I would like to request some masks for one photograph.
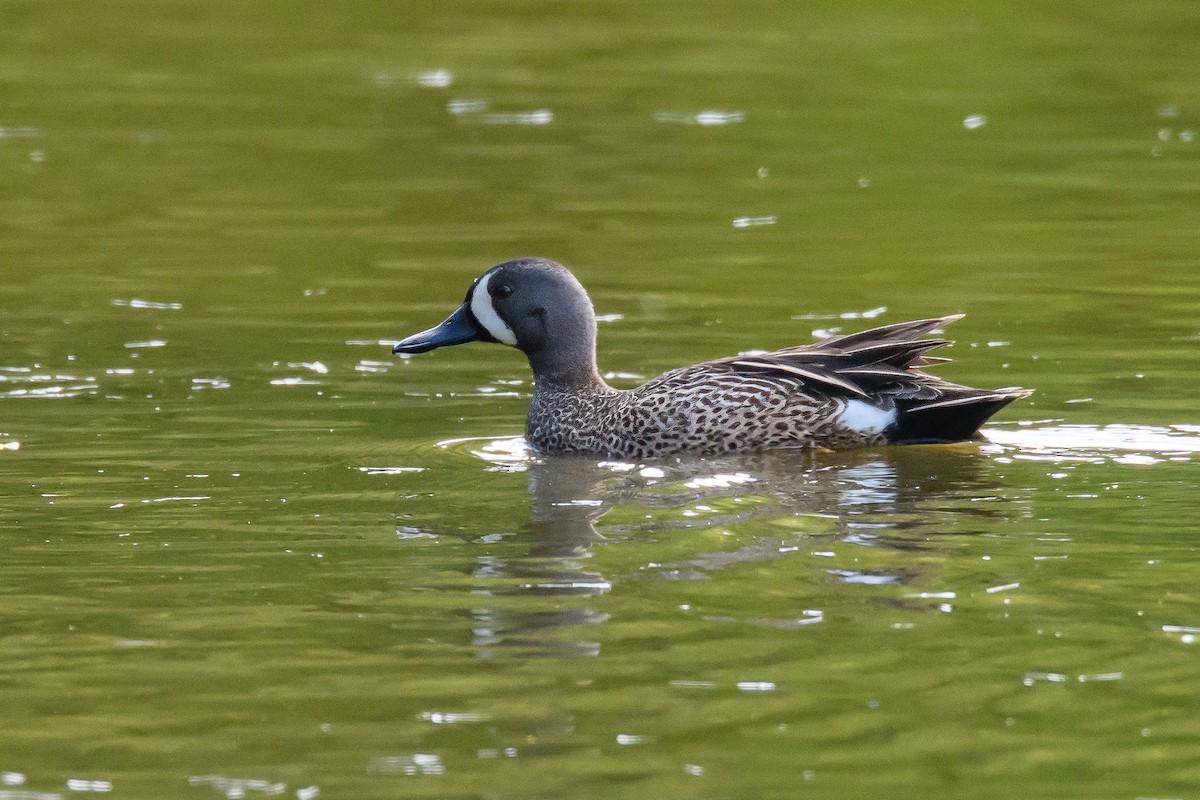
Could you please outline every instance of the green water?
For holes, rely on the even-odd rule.
[[[237,3],[0,3],[0,799],[33,800],[101,793],[117,798],[791,798],[798,797],[1195,798],[1200,796],[1200,643],[1197,358],[1200,348],[1200,6],[1190,2],[1012,3]],[[573,266],[602,313],[600,363],[622,387],[681,364],[914,317],[966,312],[945,377],[976,385],[1036,388],[989,427],[994,444],[636,465],[531,459],[518,443],[531,382],[519,353],[483,344],[394,359],[387,343],[441,320],[484,267],[518,255],[545,255]]]

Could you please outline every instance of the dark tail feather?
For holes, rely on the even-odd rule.
[[[967,394],[945,396],[933,401],[918,401],[910,405],[901,401],[897,403],[900,412],[896,427],[891,435],[893,443],[939,443],[965,441],[975,438],[981,426],[998,411],[1015,400],[1028,396],[1031,391],[1018,389],[1004,389],[991,392],[972,390]]]

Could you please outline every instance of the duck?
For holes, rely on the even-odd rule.
[[[958,314],[891,324],[772,351],[738,355],[673,369],[632,389],[611,388],[600,374],[596,360],[597,319],[587,291],[567,267],[546,258],[517,258],[493,266],[472,282],[461,305],[441,323],[396,342],[391,353],[408,356],[470,342],[498,343],[521,350],[533,371],[534,389],[526,422],[526,441],[537,453],[629,461],[685,456],[733,455],[785,448],[845,449],[900,444],[954,443],[982,439],[980,427],[1000,409],[1032,393],[1024,388],[977,389],[943,380],[922,370],[950,360],[928,354],[952,342],[926,336],[963,317]]]

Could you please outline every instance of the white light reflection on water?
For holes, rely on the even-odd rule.
[[[1181,643],[1186,644],[1194,644],[1200,634],[1200,627],[1165,624],[1161,628],[1164,633],[1173,634],[1179,634]]]
[[[424,472],[425,467],[401,466],[358,466],[357,470],[368,475],[394,475]]]
[[[897,498],[897,476],[894,464],[883,461],[869,461],[846,470],[846,476],[853,479],[839,494],[841,506],[846,507],[865,505],[884,505],[894,503]]]
[[[522,393],[515,391],[503,391],[492,385],[476,387],[475,393],[465,392],[456,392],[450,393],[450,397],[473,397],[478,396],[501,397],[521,397]]]
[[[415,527],[402,525],[396,528],[396,538],[400,540],[426,539],[437,540],[438,536],[435,534],[427,532]]]
[[[220,792],[232,800],[237,800],[246,796],[247,792],[257,792],[268,796],[281,795],[287,790],[287,784],[260,779],[250,779],[232,778],[220,775],[210,774],[211,775],[189,776],[188,783],[192,786],[200,786],[207,785]]]
[[[426,711],[421,713],[421,718],[434,724],[450,724],[477,723],[486,721],[490,719],[490,715],[484,713],[470,712],[454,712]]]
[[[368,766],[368,771],[377,773],[414,775],[445,775],[445,768],[439,756],[435,754],[421,753],[415,753],[411,755],[383,756],[372,758]]]
[[[37,128],[27,126],[13,127],[8,127],[0,126],[0,138],[34,138],[41,135],[41,131]]]
[[[801,617],[789,618],[772,618],[750,617],[745,618],[728,616],[712,615],[702,615],[702,619],[707,622],[748,624],[763,627],[785,630],[789,630],[817,625],[825,621],[824,612],[818,609],[804,609]]]
[[[732,486],[757,482],[756,478],[745,471],[729,474],[717,474],[709,476],[696,476],[683,484],[688,488],[728,488]]]
[[[73,792],[86,792],[107,793],[113,791],[113,785],[110,781],[104,780],[98,780],[71,778],[67,780],[67,788]]]
[[[306,369],[319,374],[329,374],[329,369],[326,365],[319,361],[312,362],[288,362],[287,366],[291,369]]]
[[[515,470],[527,465],[535,456],[523,436],[506,436],[502,437],[468,437],[443,440],[436,443],[439,448],[454,450],[466,447],[469,453],[493,464],[504,465]]]
[[[1014,460],[1054,462],[1118,463],[1130,465],[1150,465],[1168,461],[1191,461],[1200,450],[1200,425],[1183,424],[1161,427],[1125,424],[1114,424],[1102,426],[1070,424],[1035,427],[1029,424],[1020,424],[1016,427],[992,425],[986,431],[990,443],[983,448],[985,452],[995,453],[999,462],[1008,463]]]
[[[99,387],[96,377],[37,372],[39,365],[32,367],[0,367],[0,386],[13,384],[15,388],[0,391],[0,397],[21,398],[63,398],[74,397],[84,394],[93,394],[98,391]]]
[[[548,109],[539,109],[534,111],[513,113],[492,113],[484,114],[480,118],[485,124],[496,125],[531,125],[538,126],[551,124],[554,120],[554,113]]]
[[[827,569],[827,573],[835,576],[843,583],[869,585],[887,585],[899,582],[899,577],[894,575],[868,573],[856,570],[834,569]]]
[[[543,126],[553,123],[555,116],[552,110],[544,108],[518,112],[488,112],[489,106],[487,101],[476,99],[452,99],[447,104],[447,111],[463,122],[475,122],[491,125],[510,125]]]
[[[654,113],[653,117],[656,122],[706,126],[717,126],[743,122],[746,118],[745,112],[738,111],[703,110],[693,114],[689,114],[667,111],[659,111]]]
[[[447,104],[447,111],[452,114],[457,115],[475,114],[485,112],[488,107],[487,101],[479,99],[452,99]]]
[[[1063,673],[1047,672],[1028,672],[1023,677],[1022,682],[1026,687],[1031,687],[1039,683],[1065,684],[1071,682],[1071,677]],[[1103,673],[1080,674],[1076,676],[1075,681],[1079,683],[1098,682],[1116,682],[1124,679],[1124,672],[1101,672]]]
[[[797,320],[830,320],[841,319],[845,320],[860,319],[872,319],[888,312],[888,306],[880,306],[862,311],[853,311],[834,313],[813,313],[794,315],[790,319]],[[832,331],[823,335],[813,332],[819,338],[827,338],[838,331]]]
[[[735,218],[732,222],[733,228],[742,228],[773,225],[778,223],[778,218],[774,215],[769,216],[755,217],[743,217]]]
[[[171,301],[166,302],[152,301],[134,298],[132,299],[116,299],[112,300],[112,305],[120,307],[127,307],[137,309],[168,310],[179,310],[183,308],[182,303]]]
[[[735,685],[739,691],[748,692],[772,692],[776,690],[776,683],[768,681],[740,681]]]
[[[418,85],[427,88],[445,88],[450,86],[453,81],[453,75],[448,69],[436,69],[422,72],[417,75],[415,80]]]

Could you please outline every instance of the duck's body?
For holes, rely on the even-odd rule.
[[[502,342],[524,350],[534,371],[535,390],[527,421],[527,439],[537,451],[621,459],[637,459],[686,453],[715,454],[802,447],[843,448],[898,443],[963,441],[976,437],[983,422],[1006,404],[1029,393],[1022,389],[981,390],[950,383],[915,369],[943,361],[925,354],[948,341],[920,337],[960,316],[901,323],[764,354],[726,358],[672,370],[628,391],[610,388],[599,375],[595,359],[595,316],[584,289],[563,266],[543,259],[520,259],[495,266],[473,284],[461,308],[441,325],[402,340],[392,352],[414,353],[473,340]]]
[[[688,452],[708,455],[793,447],[847,448],[897,443],[970,440],[989,416],[1020,395],[1016,391],[988,392],[963,387],[880,361],[890,355],[892,361],[923,364],[920,353],[944,343],[940,340],[894,341],[870,337],[862,347],[842,349],[834,341],[749,357],[733,357],[672,370],[630,390],[615,390],[599,380],[589,386],[558,386],[551,382],[537,382],[525,430],[532,447],[543,452],[585,454],[616,458],[642,458]],[[908,324],[928,329],[952,321],[954,317]],[[886,336],[888,328],[863,333]]]
[[[687,452],[705,455],[756,451],[784,447],[849,447],[886,443],[882,424],[871,431],[856,430],[838,423],[844,402],[802,394],[800,382],[777,376],[747,380],[733,372],[705,364],[673,370],[629,391],[599,385],[590,391],[536,385],[525,432],[529,443],[540,452],[589,454],[609,458],[636,459]]]

